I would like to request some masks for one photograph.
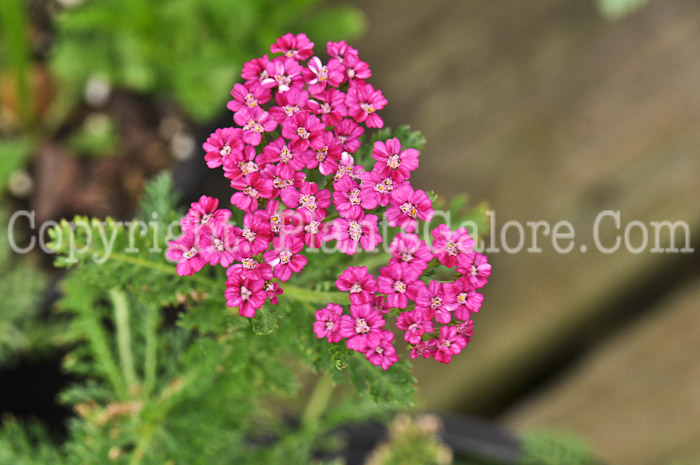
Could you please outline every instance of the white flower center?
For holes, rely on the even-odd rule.
[[[284,264],[288,264],[293,254],[292,254],[290,250],[284,250],[279,253],[279,255],[280,263]]]
[[[367,334],[370,332],[370,328],[364,318],[357,318],[356,323],[355,330],[356,334]]]
[[[265,131],[263,127],[260,123],[252,119],[249,119],[246,123],[243,129],[246,130],[252,130],[252,131],[261,133]]]
[[[376,111],[371,103],[363,102],[365,103],[361,103],[360,106],[362,110],[368,113],[372,113]]]
[[[187,259],[188,260],[192,259],[197,253],[196,249],[194,247],[189,250],[185,251],[183,254],[183,258]]]
[[[253,108],[258,105],[258,101],[257,100],[252,93],[248,93],[245,98],[245,101],[248,107]]]
[[[239,162],[239,167],[241,171],[244,175],[247,175],[253,172],[255,172],[259,171],[259,167],[258,166],[255,162],[251,161],[246,161],[248,162]]]
[[[405,203],[401,205],[400,210],[405,214],[412,218],[415,218],[417,214],[417,210],[416,206],[409,202],[405,202]]]
[[[350,204],[353,205],[358,205],[361,203],[360,194],[360,189],[356,188],[351,191],[350,191],[348,199]]]
[[[358,242],[362,236],[363,233],[361,225],[355,221],[350,221],[349,223],[348,232],[349,236],[353,241]]]
[[[221,148],[220,153],[221,156],[228,156],[231,152],[231,147],[227,144]]]
[[[286,164],[290,162],[293,158],[293,154],[288,148],[285,144],[280,153],[280,161]]]
[[[287,86],[291,83],[291,79],[289,76],[282,74],[283,75],[278,74],[276,76],[275,74],[275,79],[277,82],[279,86]]]
[[[393,289],[397,292],[401,293],[405,293],[407,288],[405,283],[399,280],[396,280],[393,285]]]
[[[361,293],[363,290],[363,288],[359,282],[355,282],[350,289],[349,293]]]
[[[251,258],[243,258],[242,260],[242,264],[243,268],[252,270],[253,269],[258,268],[256,267],[260,264],[255,259]]]
[[[387,166],[388,166],[393,169],[397,169],[400,165],[401,164],[401,160],[398,154],[393,154],[387,158],[387,163],[386,161]]]
[[[316,221],[312,221],[304,227],[305,231],[306,232],[310,234],[317,234],[319,231],[320,222]]]
[[[285,105],[283,108],[285,115],[289,117],[293,116],[296,113],[300,111],[300,108],[296,105]]]

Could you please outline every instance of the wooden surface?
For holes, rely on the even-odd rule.
[[[591,1],[526,1],[379,2],[359,1],[371,20],[367,39],[357,47],[374,72],[373,83],[383,90],[390,103],[382,114],[390,126],[406,123],[424,132],[428,140],[415,182],[446,197],[466,190],[475,201],[489,201],[501,226],[506,221],[569,220],[577,230],[577,248],[567,256],[555,253],[547,237],[539,236],[543,253],[490,253],[494,269],[482,312],[475,317],[476,334],[466,353],[455,359],[449,369],[434,363],[416,364],[425,407],[505,416],[554,375],[601,344],[618,339],[619,329],[631,325],[651,305],[663,310],[666,295],[679,285],[688,285],[700,250],[700,11],[697,0],[655,1],[635,15],[613,24],[600,17]],[[593,250],[592,228],[597,215],[605,209],[620,210],[623,226],[630,221],[683,220],[690,225],[696,254],[613,253],[608,255]],[[613,422],[606,433],[610,447],[604,451],[620,458],[633,447],[627,427]],[[639,398],[623,408],[638,412],[638,424],[663,424],[665,413],[674,410],[660,399],[653,410],[647,410]],[[658,355],[646,361],[650,372],[662,368],[665,347],[657,345]],[[700,380],[685,378],[676,389],[700,392]],[[602,243],[611,245],[617,232],[609,226],[601,228]],[[599,409],[600,422],[611,421],[618,413]],[[637,440],[653,442],[653,431],[641,429]],[[647,333],[629,333],[635,344],[652,344],[638,339]],[[688,352],[700,360],[700,346],[688,346]],[[676,386],[666,379],[667,397],[673,397]],[[700,454],[700,440],[685,446]],[[580,243],[589,247],[585,254],[579,250]],[[531,412],[547,404],[543,399]],[[700,420],[693,430],[700,435]]]
[[[505,421],[519,430],[538,428],[556,428],[574,432],[589,439],[595,451],[613,463],[643,465],[665,464],[679,459],[689,464],[700,464],[700,426],[700,364],[697,359],[700,348],[700,280],[695,280],[668,297],[649,314],[615,338],[602,344],[593,352],[573,366],[552,386],[539,392],[505,416]]]

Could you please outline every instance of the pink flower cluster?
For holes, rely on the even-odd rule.
[[[393,344],[393,332],[383,329],[385,324],[384,315],[393,310],[398,314],[396,326],[404,332],[404,339],[411,347],[411,357],[433,358],[441,363],[449,363],[453,355],[459,354],[469,341],[473,331],[472,313],[479,312],[484,296],[478,292],[487,282],[491,269],[484,256],[474,251],[474,242],[464,227],[453,232],[445,225],[441,225],[432,231],[432,247],[413,233],[399,233],[390,246],[391,258],[381,270],[378,279],[364,267],[348,267],[335,283],[338,289],[349,293],[350,315],[343,314],[341,306],[332,303],[317,312],[314,331],[318,338],[326,338],[331,344],[345,339],[348,348],[364,353],[369,361],[386,369],[398,360]],[[430,267],[439,264],[456,269],[456,277],[450,282],[431,280],[426,283],[420,276]]]
[[[243,84],[234,84],[227,107],[232,111],[235,126],[218,129],[202,144],[208,168],[221,169],[235,191],[229,202],[244,214],[241,225],[230,224],[231,210],[219,208],[219,200],[202,195],[181,221],[182,235],[170,243],[167,257],[176,262],[179,275],[191,275],[208,264],[227,268],[226,303],[244,317],[253,317],[266,301],[276,305],[283,290],[280,285],[307,266],[304,248],[320,248],[324,242],[335,241],[338,250],[350,256],[361,250],[374,251],[383,240],[378,228],[381,212],[389,225],[403,230],[390,245],[392,258],[376,280],[365,267],[350,267],[338,278],[337,287],[350,294],[350,314],[343,314],[343,308],[332,303],[316,313],[315,335],[335,344],[344,338],[349,348],[365,353],[369,361],[386,369],[397,360],[392,333],[384,329],[384,314],[393,308],[402,311],[396,326],[403,329],[413,357],[420,355],[446,363],[465,346],[471,333],[470,313],[478,311],[483,297],[474,291],[485,284],[491,269],[483,256],[473,252],[473,242],[465,229],[452,232],[444,225],[433,231],[434,240],[432,249],[415,234],[419,220],[429,222],[433,216],[432,202],[425,192],[410,185],[411,173],[419,167],[419,151],[403,147],[397,138],[376,142],[371,153],[375,163],[369,172],[354,160],[365,128],[383,128],[383,121],[377,112],[388,103],[381,92],[365,81],[372,75],[369,66],[359,58],[358,52],[343,41],[327,43],[327,61],[314,55],[313,45],[305,34],[286,34],[270,47],[272,56],[264,55],[245,64],[242,71]],[[458,277],[453,283],[423,282],[421,276],[428,266],[438,262],[458,270]],[[427,338],[435,329],[434,321],[444,325],[435,338]]]

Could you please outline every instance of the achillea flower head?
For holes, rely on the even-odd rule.
[[[218,129],[203,143],[204,160],[209,168],[221,168],[234,191],[229,202],[242,213],[232,225],[232,211],[219,207],[219,199],[202,196],[181,220],[182,236],[170,243],[165,257],[174,262],[179,276],[192,275],[207,265],[226,268],[225,296],[227,305],[244,317],[253,318],[263,305],[277,305],[283,295],[285,284],[308,265],[307,252],[325,248],[334,239],[336,249],[344,254],[365,257],[360,252],[374,252],[383,241],[380,225],[400,229],[389,246],[390,255],[384,264],[343,266],[330,281],[349,298],[349,309],[331,302],[316,312],[313,331],[317,338],[361,352],[373,364],[387,371],[398,360],[392,332],[384,328],[389,317],[395,320],[410,348],[410,357],[432,358],[446,364],[467,345],[473,334],[472,315],[480,310],[484,297],[477,291],[487,283],[492,269],[485,256],[474,251],[475,242],[464,227],[453,231],[446,225],[435,226],[431,245],[414,233],[422,222],[429,223],[435,214],[429,195],[411,185],[411,177],[421,161],[418,150],[404,147],[398,137],[376,140],[370,150],[360,150],[366,128],[381,128],[384,122],[378,114],[387,103],[382,91],[365,81],[373,75],[368,64],[361,59],[358,51],[343,41],[326,43],[327,58],[314,55],[314,45],[305,34],[284,34],[270,48],[271,53],[245,63],[241,75],[245,82],[233,85],[227,108],[233,112],[234,126]],[[433,269],[437,266],[453,269],[454,278],[446,282],[431,279]],[[338,262],[329,261],[321,265],[332,267]]]

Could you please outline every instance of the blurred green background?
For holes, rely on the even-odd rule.
[[[343,38],[353,43],[373,70],[372,82],[390,101],[382,115],[390,127],[408,124],[424,133],[428,141],[415,181],[447,198],[467,192],[475,203],[486,201],[495,213],[497,241],[507,221],[570,221],[576,229],[577,248],[567,254],[555,253],[547,236],[537,237],[543,253],[490,253],[494,273],[482,311],[475,318],[476,334],[467,351],[448,367],[416,363],[422,407],[490,417],[517,431],[547,428],[570,431],[588,440],[598,456],[614,463],[650,464],[700,460],[700,283],[698,254],[633,253],[623,250],[607,255],[593,249],[593,223],[602,210],[619,210],[622,222],[685,221],[696,246],[700,228],[700,5],[695,0],[607,1],[488,1],[321,2],[305,0],[269,1],[3,0],[0,51],[0,185],[4,218],[17,208],[35,208],[38,222],[74,214],[129,216],[146,180],[163,169],[200,164],[198,148],[210,130],[228,117],[224,103],[243,61],[266,52],[267,44],[286,31],[306,32],[316,44]],[[35,325],[45,282],[51,279],[45,256],[13,257],[0,252],[4,301],[0,305],[0,363],[17,363],[47,351],[47,341],[60,338],[60,329]],[[603,243],[612,244],[619,233],[609,222],[600,230]],[[505,238],[512,245],[519,239],[512,228]],[[629,239],[636,245],[642,241],[637,227]]]

